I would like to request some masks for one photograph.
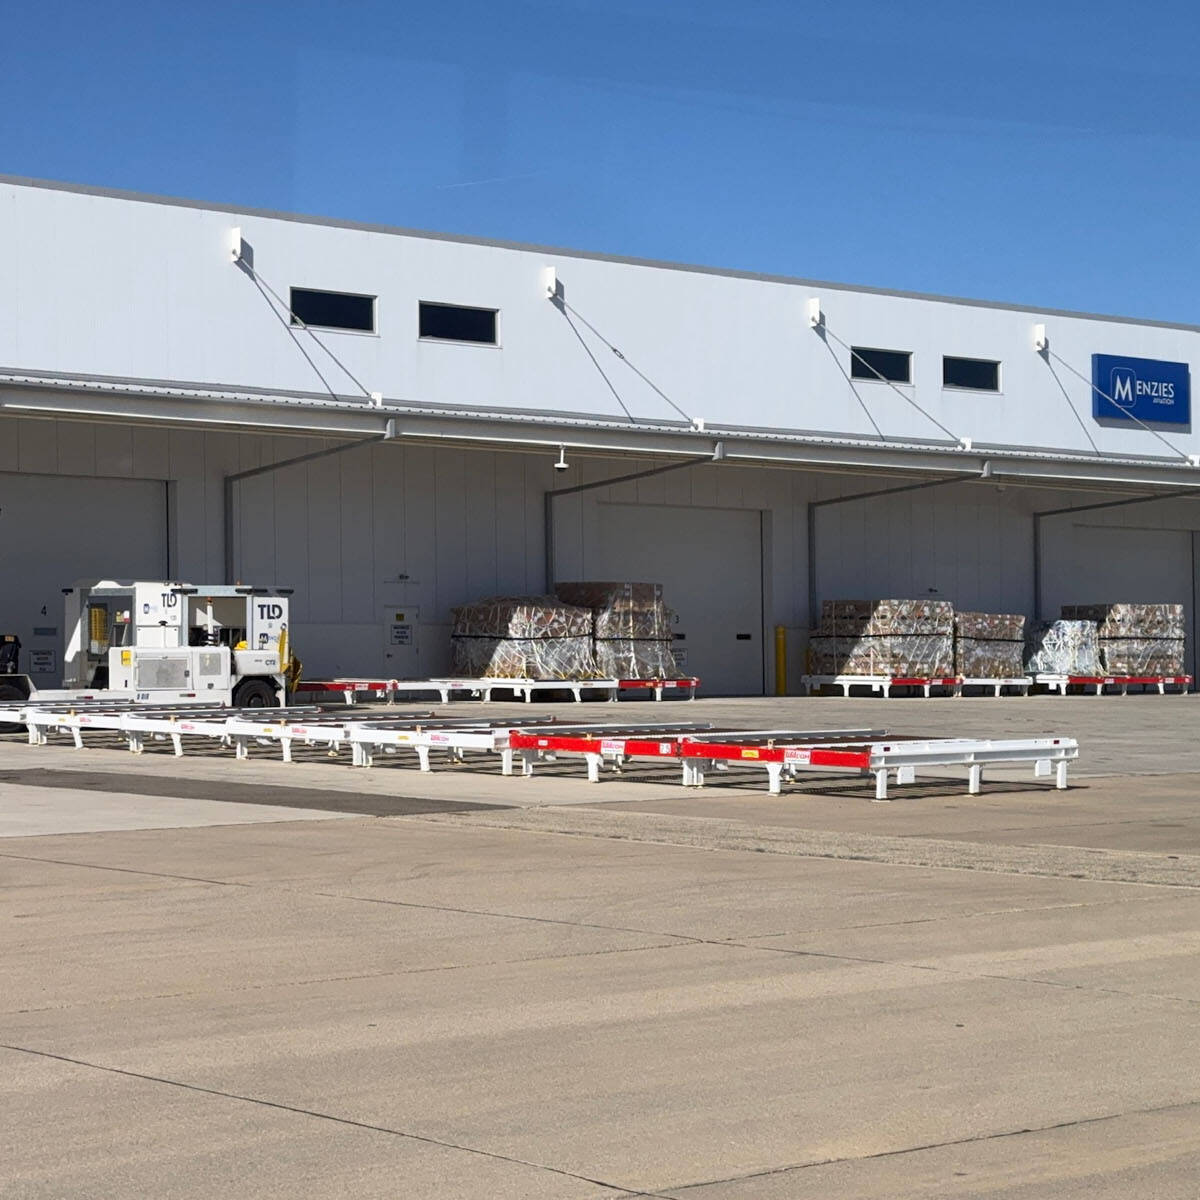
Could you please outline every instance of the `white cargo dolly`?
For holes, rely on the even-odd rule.
[[[45,746],[51,733],[70,735],[76,749],[82,749],[84,730],[96,730],[116,732],[124,736],[131,752],[140,752],[144,741],[142,734],[149,734],[160,739],[175,734],[171,739],[180,753],[178,737],[186,723],[189,733],[193,723],[204,726],[203,736],[219,736],[229,709],[220,704],[202,705],[181,704],[154,706],[110,697],[56,704],[44,702],[36,697],[10,718],[7,712],[0,714],[0,722],[11,719],[27,725],[29,744]],[[129,725],[135,717],[144,722],[133,729]]]
[[[705,770],[720,760],[764,767],[768,772],[769,794],[780,795],[783,776],[793,781],[801,771],[874,775],[876,784],[875,799],[880,802],[888,800],[888,774],[893,773],[897,784],[914,783],[918,767],[968,766],[968,795],[980,793],[984,765],[995,764],[1033,763],[1035,778],[1048,777],[1053,773],[1057,790],[1067,788],[1067,764],[1078,757],[1078,743],[1072,738],[1048,738],[990,740],[876,735],[854,738],[796,732],[765,739],[756,734],[710,734],[683,739],[680,749],[685,762],[684,783],[688,786],[703,787]]]
[[[1180,694],[1186,694],[1194,678],[1189,675],[1167,676],[1124,676],[1120,675],[1090,676],[1044,673],[1034,675],[1034,683],[1065,696],[1069,686],[1080,686],[1085,692],[1092,687],[1096,696],[1103,695],[1105,687],[1116,687],[1122,695],[1127,695],[1130,686],[1141,686],[1143,690],[1154,688],[1160,694],[1166,694],[1166,687],[1181,688]]]
[[[350,726],[349,739],[353,748],[355,766],[372,767],[378,753],[393,755],[408,749],[416,754],[421,772],[431,772],[431,750],[446,751],[454,762],[462,762],[467,750],[500,754],[502,775],[509,776],[513,774],[513,751],[510,745],[511,720],[480,721],[472,718],[415,721],[384,719],[359,722]]]
[[[336,694],[342,696],[347,704],[355,704],[360,693],[382,697],[389,704],[394,703],[397,695],[426,692],[439,694],[442,704],[450,704],[454,693],[466,693],[487,702],[491,701],[493,692],[509,692],[531,703],[534,693],[556,690],[570,690],[576,702],[582,702],[584,692],[605,692],[609,701],[617,701],[623,692],[642,690],[653,691],[655,701],[661,701],[667,692],[684,691],[694,700],[700,681],[699,677],[653,680],[629,679],[533,679],[514,677],[447,677],[421,680],[352,678],[302,681],[295,690],[297,694]]]
[[[843,698],[849,698],[851,687],[862,686],[869,687],[874,694],[880,694],[889,699],[892,689],[899,687],[912,687],[921,689],[926,698],[930,697],[932,689],[954,692],[959,682],[955,677],[911,677],[852,675],[803,675],[801,684],[810,695],[824,686],[841,687]]]
[[[570,690],[576,702],[581,702],[585,691],[605,691],[610,702],[616,702],[624,690],[653,690],[655,701],[661,701],[666,691],[687,691],[689,700],[694,700],[700,680],[694,677],[665,680],[597,679],[529,679],[512,677],[508,678],[482,678],[474,680],[450,680],[457,690],[470,690],[478,693],[483,701],[489,702],[494,691],[510,691],[516,697],[523,697],[525,702],[532,702],[535,691]]]
[[[344,743],[349,742],[350,719],[347,713],[302,707],[279,710],[243,710],[230,713],[225,722],[225,739],[234,747],[236,759],[248,760],[251,745],[271,746],[278,743],[283,763],[293,762],[293,746],[297,743],[304,746],[323,746],[330,757],[336,757]],[[397,714],[399,719],[417,721],[433,716],[429,711]]]
[[[347,705],[357,704],[359,695],[382,698],[390,705],[394,703],[397,694],[410,693],[432,693],[439,696],[443,704],[449,704],[452,690],[466,690],[452,688],[447,681],[419,680],[338,678],[325,680],[302,680],[294,690],[294,695],[339,695]]]

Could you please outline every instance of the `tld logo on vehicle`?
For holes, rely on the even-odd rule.
[[[1092,358],[1093,416],[1097,419],[1118,420],[1151,424],[1189,425],[1190,421],[1190,379],[1188,363],[1096,354]]]

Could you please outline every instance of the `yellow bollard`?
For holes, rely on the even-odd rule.
[[[778,697],[787,695],[787,641],[786,630],[783,625],[776,625],[775,630],[775,693]]]

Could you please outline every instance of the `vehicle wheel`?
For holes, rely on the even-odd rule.
[[[233,706],[240,708],[260,708],[275,707],[277,703],[277,694],[274,688],[267,682],[261,679],[252,679],[244,681],[238,685],[233,694]]]

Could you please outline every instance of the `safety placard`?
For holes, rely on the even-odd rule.
[[[52,649],[32,649],[30,653],[31,665],[31,673],[36,674],[54,673],[56,669],[56,652]]]

